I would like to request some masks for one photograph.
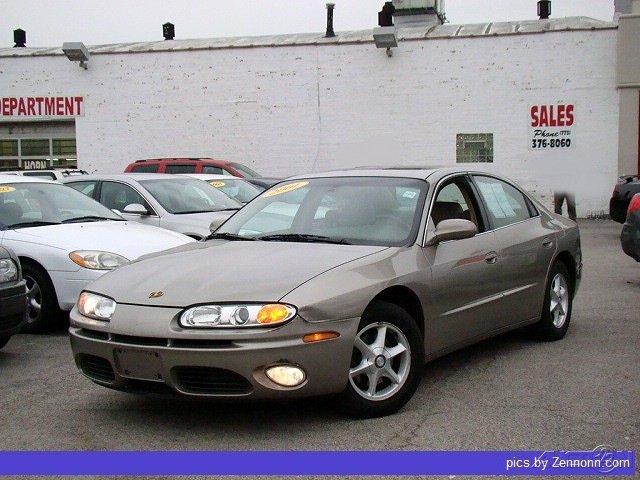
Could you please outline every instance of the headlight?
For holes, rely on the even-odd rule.
[[[77,303],[78,312],[84,316],[100,320],[106,321],[110,320],[115,310],[117,305],[115,301],[107,297],[88,292],[82,292]]]
[[[84,268],[95,270],[112,270],[130,262],[127,258],[113,253],[100,251],[74,251],[69,254],[69,258],[78,265]]]
[[[207,305],[192,307],[182,313],[178,323],[185,328],[238,328],[268,326],[278,325],[286,322],[296,315],[295,307],[283,304],[236,304],[232,305]]]
[[[18,268],[14,261],[10,259],[0,259],[0,283],[14,281],[18,279]]]

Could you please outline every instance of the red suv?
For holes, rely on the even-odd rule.
[[[261,175],[244,165],[238,163],[208,158],[162,158],[158,159],[137,160],[126,167],[125,172],[144,173],[161,173],[174,174],[197,173],[211,174],[230,175],[242,178],[248,178],[261,177]]]

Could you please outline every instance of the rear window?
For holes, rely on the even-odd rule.
[[[173,174],[195,173],[196,169],[195,164],[169,164],[165,166],[165,173]]]
[[[214,166],[208,165],[203,165],[202,169],[202,173],[207,174],[223,174],[225,173],[222,168]]]
[[[248,167],[244,165],[237,163],[231,163],[230,165],[234,168],[242,173],[245,178],[254,178],[262,176],[256,172]]]
[[[132,170],[133,172],[144,173],[157,173],[158,169],[158,164],[142,164],[138,165],[135,165]]]

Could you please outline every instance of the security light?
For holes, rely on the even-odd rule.
[[[79,62],[79,66],[82,68],[87,69],[86,63],[89,59],[90,55],[85,45],[81,42],[64,42],[62,48],[62,49],[66,56],[70,61]]]
[[[387,26],[383,27],[378,27],[373,30],[373,36],[375,44],[377,48],[385,48],[388,56],[392,56],[391,48],[397,47],[397,39],[396,30],[394,26]]]

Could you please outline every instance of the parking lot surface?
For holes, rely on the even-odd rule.
[[[522,332],[510,333],[454,353],[428,364],[419,390],[403,411],[390,417],[360,421],[342,417],[326,398],[288,402],[250,403],[179,400],[129,395],[99,387],[82,376],[74,366],[66,331],[48,335],[16,335],[0,353],[0,441],[1,449],[92,449],[287,450],[338,449],[342,450],[443,449],[589,449],[605,444],[620,449],[640,449],[638,434],[640,425],[640,265],[622,253],[619,244],[620,225],[609,221],[590,220],[581,222],[585,275],[574,305],[572,324],[564,341],[543,343],[531,340]]]

